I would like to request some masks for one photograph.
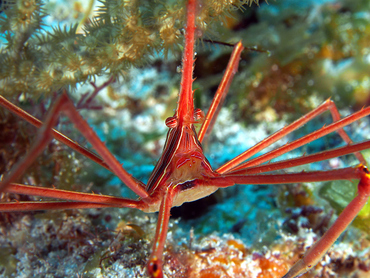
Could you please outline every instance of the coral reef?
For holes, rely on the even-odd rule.
[[[163,147],[166,130],[164,120],[173,114],[178,92],[180,56],[184,10],[184,3],[176,1],[107,1],[102,1],[82,33],[76,30],[85,10],[72,1],[61,4],[25,1],[6,2],[0,15],[1,37],[0,64],[0,92],[13,100],[38,118],[42,118],[55,97],[53,93],[67,87],[78,104],[87,99],[83,93],[94,91],[89,81],[99,85],[113,75],[118,79],[97,95],[89,105],[82,105],[80,111],[128,171],[141,180],[146,181]],[[329,97],[334,99],[345,115],[369,102],[370,87],[367,69],[369,62],[369,1],[324,1],[279,1],[268,3],[260,2],[260,8],[254,5],[234,14],[232,1],[224,1],[217,5],[215,1],[204,1],[205,13],[198,22],[199,36],[233,44],[242,38],[244,44],[263,52],[246,51],[212,136],[204,147],[213,167],[217,167]],[[165,255],[165,276],[172,277],[280,277],[315,239],[319,237],[348,201],[348,190],[354,186],[332,183],[324,185],[303,184],[284,186],[239,186],[218,192],[205,200],[173,210],[172,214],[181,218],[171,220]],[[0,276],[9,277],[43,276],[48,277],[146,277],[145,267],[156,225],[156,216],[125,209],[102,209],[85,211],[2,213],[0,220],[0,258],[10,258],[0,261]],[[54,140],[23,177],[23,183],[35,184],[135,198],[114,176]],[[368,277],[370,268],[369,245],[369,217],[366,211],[349,230],[314,270],[302,277]],[[227,63],[232,48],[204,41],[197,45],[196,78],[196,106],[203,109],[208,105]],[[0,175],[21,158],[35,138],[36,130],[0,108]],[[286,157],[318,151],[343,143],[334,135]],[[364,119],[348,129],[354,141],[361,141],[369,134],[370,120]],[[357,163],[351,156],[312,165],[310,169],[328,169]],[[283,144],[321,126],[330,116],[326,115],[277,144]],[[86,143],[63,117],[58,124],[59,130],[82,143]],[[2,199],[31,200],[27,196],[3,194]],[[41,25],[51,10],[53,24]],[[71,22],[54,23],[67,17]],[[66,16],[65,9],[75,10]]]
[[[154,54],[163,51],[166,56],[169,51],[177,50],[182,42],[181,28],[183,27],[185,12],[183,1],[125,1],[111,0],[101,1],[89,23],[84,26],[82,34],[77,32],[78,24],[52,26],[52,30],[44,27],[44,19],[49,11],[41,0],[20,1],[4,1],[1,8],[0,20],[2,45],[0,55],[1,66],[0,75],[1,85],[3,94],[16,96],[22,93],[30,95],[34,98],[61,88],[75,88],[77,84],[92,80],[98,75],[107,74],[116,76],[123,75],[132,66],[139,66],[147,63]],[[250,1],[211,1],[203,1],[203,8],[197,18],[197,25],[200,33],[205,33],[212,22],[218,22],[225,14]],[[75,10],[79,9],[80,5],[74,5]],[[63,9],[59,9],[57,18]],[[66,5],[64,9],[70,9]]]

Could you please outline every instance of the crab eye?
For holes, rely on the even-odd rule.
[[[370,173],[369,169],[365,166],[363,164],[362,169],[365,174],[370,174]]]
[[[204,112],[201,109],[197,108],[196,110],[195,108],[194,115],[194,120],[197,122],[202,122],[204,120],[205,116]]]
[[[178,123],[178,121],[177,117],[168,117],[165,121],[166,126],[169,128],[173,128],[177,127]]]

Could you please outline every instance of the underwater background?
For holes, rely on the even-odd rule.
[[[81,2],[70,1],[15,1],[14,5],[3,3],[0,18],[0,93],[33,115],[42,119],[62,88],[66,89],[81,113],[129,173],[146,183],[162,151],[167,131],[164,121],[174,113],[180,84],[183,14],[184,1],[153,1],[153,7],[143,1],[128,1]],[[199,31],[202,38],[197,41],[194,75],[195,106],[206,112],[228,62],[233,44],[241,40],[248,49],[243,52],[239,67],[211,136],[204,143],[205,154],[215,169],[281,128],[308,112],[329,98],[333,99],[343,117],[369,104],[370,82],[369,72],[370,54],[370,1],[278,1],[251,3],[238,9],[219,1],[202,2],[206,9],[212,9]],[[165,277],[281,277],[312,242],[320,236],[355,194],[357,181],[339,182],[280,185],[241,185],[219,190],[211,196],[173,209],[164,257]],[[155,231],[157,216],[127,209],[113,209],[8,213],[0,214],[0,277],[147,277],[145,268]],[[136,198],[114,175],[54,140],[22,178],[23,183]],[[369,205],[316,267],[301,277],[370,277],[369,227]],[[36,130],[0,107],[0,174],[6,173],[25,153],[35,138]],[[337,134],[332,134],[278,158],[285,159],[345,145]],[[264,151],[281,146],[331,122],[331,115],[327,112]],[[358,160],[352,155],[285,171],[324,170],[358,165]],[[345,129],[355,143],[369,138],[370,124],[368,116]],[[56,128],[83,145],[89,145],[63,116]],[[87,93],[95,91],[89,80],[99,87],[112,75],[118,76],[116,81],[90,99]],[[27,196],[3,194],[2,201],[16,200],[25,201],[39,199]],[[110,15],[122,20],[122,29],[102,23]],[[164,26],[151,27],[159,17],[163,17]],[[114,37],[108,43],[99,43],[100,38]],[[81,42],[83,50],[74,45],[76,41]],[[119,6],[123,15],[113,13]],[[126,40],[132,44],[130,49],[125,44]]]

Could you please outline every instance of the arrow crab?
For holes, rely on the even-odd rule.
[[[24,159],[20,160],[3,178],[0,187],[1,192],[59,199],[55,201],[37,201],[4,202],[0,204],[0,211],[5,212],[41,210],[122,207],[134,208],[147,212],[159,211],[158,222],[147,266],[147,272],[150,277],[163,277],[163,256],[171,211],[170,208],[208,196],[220,188],[232,186],[236,184],[280,184],[358,179],[358,194],[319,241],[308,250],[304,255],[283,277],[295,277],[306,272],[320,261],[334,242],[352,221],[370,197],[370,175],[365,165],[366,163],[360,151],[370,148],[370,140],[354,144],[342,128],[369,115],[370,111],[369,107],[360,110],[344,118],[340,116],[334,102],[328,100],[291,124],[284,127],[246,151],[214,170],[203,153],[202,143],[207,133],[211,131],[224,98],[237,71],[241,53],[244,47],[240,42],[235,45],[225,73],[206,115],[194,106],[193,87],[194,45],[196,28],[195,23],[197,4],[195,0],[189,0],[187,6],[187,21],[185,31],[185,46],[182,64],[182,77],[177,108],[174,115],[166,119],[166,125],[169,129],[163,151],[146,185],[130,175],[118,161],[80,115],[65,92],[60,95],[43,123],[33,118],[1,96],[0,105],[41,129],[38,136]],[[76,151],[81,153],[115,174],[120,180],[139,196],[137,200],[90,193],[81,193],[73,191],[14,183],[44,150],[53,138],[64,143]],[[275,158],[332,132],[338,132],[346,146],[296,158],[268,163]],[[333,119],[332,123],[302,137],[257,157],[251,157],[326,111],[330,111]],[[359,166],[333,170],[289,173],[282,173],[277,171],[284,169],[329,159],[353,153],[359,161]],[[60,114],[66,115],[92,146],[96,154],[52,129],[59,119]],[[202,122],[200,130],[196,131],[194,125]]]

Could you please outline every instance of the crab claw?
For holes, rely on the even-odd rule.
[[[163,264],[162,260],[161,260],[155,256],[149,260],[147,267],[148,273],[151,278],[161,278],[163,277],[162,264]]]

